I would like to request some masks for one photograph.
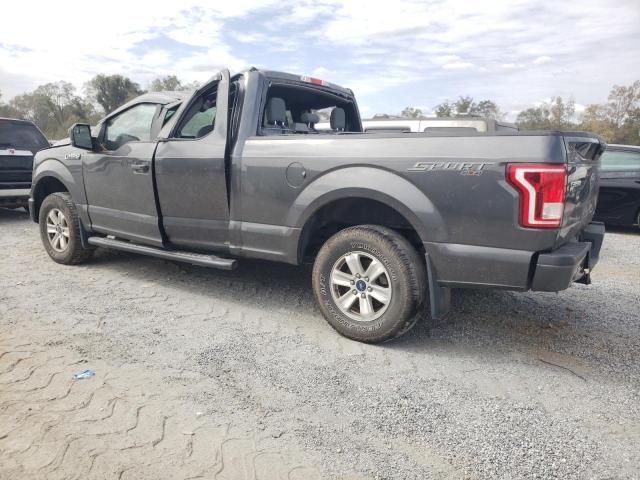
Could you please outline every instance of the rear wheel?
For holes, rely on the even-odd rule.
[[[409,330],[418,319],[418,313],[426,295],[426,273],[424,263],[412,245],[402,236],[388,228],[374,225],[363,225],[342,230],[329,239],[323,246],[315,260],[313,272],[313,289],[321,311],[332,327],[345,336],[360,341],[371,343],[382,342],[396,337]]]
[[[84,248],[81,243],[80,232],[80,221],[74,204],[66,191],[52,194],[45,198],[40,208],[39,217],[39,225],[41,237],[44,247],[51,258],[58,263],[70,265],[80,263],[88,259],[93,252],[94,248]]]

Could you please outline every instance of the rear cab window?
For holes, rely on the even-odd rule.
[[[273,82],[269,87],[262,107],[257,135],[298,135],[361,132],[359,115],[353,99],[335,93],[328,89],[314,88],[303,82],[299,83],[292,82],[282,83]]]
[[[41,149],[46,148],[50,146],[47,140],[37,127],[30,122],[26,122],[11,120],[0,119],[0,150],[5,150],[9,149],[30,151],[34,154]]]

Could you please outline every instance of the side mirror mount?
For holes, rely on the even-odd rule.
[[[89,150],[94,150],[92,135],[91,137],[91,128],[89,124],[75,123],[69,130],[70,141],[72,146],[82,149]]]

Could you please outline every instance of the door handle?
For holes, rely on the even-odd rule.
[[[132,169],[134,173],[145,173],[149,172],[149,165],[147,164],[136,163],[131,165],[131,169]]]

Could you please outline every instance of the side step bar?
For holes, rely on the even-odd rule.
[[[103,237],[92,236],[88,238],[88,243],[92,245],[112,249],[141,254],[158,258],[183,262],[195,265],[226,270],[233,270],[236,266],[236,260],[223,258],[212,255],[201,254],[182,251],[177,251],[165,250],[153,247],[140,245],[126,241]]]

